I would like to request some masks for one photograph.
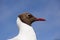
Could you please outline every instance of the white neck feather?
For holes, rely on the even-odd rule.
[[[17,23],[19,31],[19,34],[15,37],[11,39],[13,40],[36,40],[36,35],[32,27],[24,23],[18,18],[17,19]]]

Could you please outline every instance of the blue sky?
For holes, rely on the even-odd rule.
[[[18,33],[18,29],[16,23],[16,19],[18,15],[22,13],[27,11],[34,15],[35,16],[39,18],[40,17],[46,18],[47,21],[43,22],[34,22],[32,25],[36,33],[37,37],[38,40],[51,40],[60,39],[60,0],[0,0],[0,40],[8,40],[6,39],[11,38],[17,35]]]

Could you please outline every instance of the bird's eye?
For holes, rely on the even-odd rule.
[[[28,14],[28,17],[31,18],[33,16],[30,14]]]

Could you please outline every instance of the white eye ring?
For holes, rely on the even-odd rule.
[[[33,16],[30,14],[26,15],[30,18]]]

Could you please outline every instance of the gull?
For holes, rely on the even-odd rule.
[[[19,32],[18,35],[10,39],[7,40],[37,40],[35,31],[34,30],[32,26],[31,26],[33,22],[38,21],[45,21],[45,19],[43,18],[37,18],[30,13],[29,12],[25,12],[23,13],[19,15],[18,14],[17,21],[16,20]]]

